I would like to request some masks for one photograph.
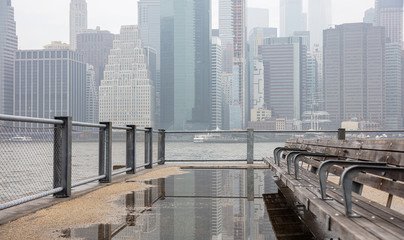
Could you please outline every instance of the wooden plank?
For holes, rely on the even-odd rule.
[[[355,194],[353,196],[353,201],[354,205],[361,206],[365,211],[369,212],[373,215],[380,216],[386,221],[395,226],[401,228],[404,232],[404,215],[398,212],[391,209],[385,207],[379,204],[375,204],[368,199],[359,195]],[[327,191],[328,195],[337,201],[343,204],[343,199],[341,187],[329,181],[327,183]],[[305,172],[307,173],[302,177],[307,181],[312,182],[312,184],[319,187],[317,176],[309,172]]]
[[[381,218],[377,216],[377,217],[372,218],[373,214],[369,214],[369,209],[364,209],[357,205],[358,204],[353,204],[353,209],[355,213],[356,213],[362,216],[359,218],[349,218],[357,224],[361,226],[365,229],[368,229],[369,232],[381,239],[387,239],[391,240],[395,239],[398,240],[402,239],[403,233],[404,235],[404,230],[395,226]],[[344,212],[345,210],[344,206],[342,201],[338,201],[328,201],[326,202],[336,210]],[[310,188],[306,190],[311,191]]]

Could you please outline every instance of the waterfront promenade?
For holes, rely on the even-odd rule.
[[[298,215],[302,206],[309,210],[311,205],[305,200],[296,205],[296,201],[286,204],[290,210],[278,211],[271,201],[285,198],[281,192],[283,177],[279,172],[262,161],[271,158],[276,147],[297,146],[294,142],[279,142],[280,139],[291,139],[297,136],[315,137],[333,145],[325,148],[329,150],[346,143],[346,149],[340,149],[336,156],[343,157],[340,153],[353,152],[349,140],[345,141],[345,136],[352,139],[364,134],[375,137],[385,134],[395,138],[402,132],[398,131],[383,132],[379,131],[367,132],[323,131],[256,131],[252,129],[237,131],[194,131],[182,132],[147,129],[139,129],[134,126],[114,126],[110,123],[93,124],[76,122],[67,117],[52,119],[36,119],[1,115],[0,142],[2,146],[0,176],[0,239],[52,239],[56,238],[85,239],[161,239],[214,239],[226,238],[248,239],[279,238],[279,223],[274,217],[285,218],[282,214],[294,212]],[[389,142],[388,138],[385,145],[367,149],[361,149],[362,140],[353,143],[359,147],[358,156],[372,156],[368,154],[362,155],[362,151],[379,151],[384,156],[360,160],[377,161],[384,158],[389,165],[400,166],[402,157],[399,153],[402,141]],[[376,199],[382,196],[378,191],[364,186],[362,196],[371,200],[372,204],[387,204]],[[397,220],[401,219],[402,199],[399,194],[387,205],[396,212]],[[302,223],[302,232],[286,232],[290,235],[311,236]],[[310,157],[301,166],[295,164],[302,171],[314,163]],[[219,136],[211,141],[200,142],[201,136]],[[319,148],[307,148],[308,144],[300,144],[304,151],[314,152]],[[283,182],[292,191],[297,185],[290,185],[293,181]],[[393,186],[402,184],[400,178],[394,178]],[[320,223],[321,228],[333,229],[326,223]],[[338,205],[339,216],[346,217]],[[306,184],[300,186],[311,188],[313,183]],[[284,175],[288,177],[294,176],[294,172]],[[327,230],[332,237],[335,231]],[[348,158],[361,159],[353,155]],[[294,216],[292,222],[300,218]],[[359,240],[361,235],[353,235]],[[329,180],[336,181],[332,175]],[[401,191],[395,187],[394,192]]]

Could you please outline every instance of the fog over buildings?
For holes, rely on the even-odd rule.
[[[135,124],[175,130],[244,129],[248,127],[271,130],[336,129],[344,122],[359,122],[360,129],[398,129],[403,127],[403,15],[403,0],[365,0],[353,3],[346,0],[284,0],[263,2],[258,0],[144,0],[115,2],[88,0],[66,0],[59,3],[49,2],[48,7],[27,9],[20,1],[2,0],[0,24],[0,82],[1,86],[0,109],[2,113],[49,117],[62,114],[74,114],[85,122],[112,121],[121,125]],[[70,92],[80,97],[81,105],[71,101]],[[33,95],[50,94],[39,100]],[[61,87],[67,82],[73,83],[67,88]],[[46,80],[55,74],[54,82]],[[44,91],[37,92],[38,86],[43,86]],[[71,79],[71,71],[79,73]],[[78,69],[76,62],[82,64]]]

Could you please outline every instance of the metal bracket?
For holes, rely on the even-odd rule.
[[[329,155],[320,153],[316,153],[304,152],[303,153],[299,153],[295,155],[293,159],[291,159],[291,162],[294,162],[295,178],[296,179],[298,179],[299,169],[299,165],[298,165],[301,159],[304,157],[310,156],[313,157],[318,156],[316,157],[334,158],[338,158],[338,156],[333,155]],[[289,165],[290,164],[288,161],[288,169],[290,168]]]
[[[346,216],[351,217],[358,217],[358,215],[354,214],[352,210],[352,188],[353,178],[359,173],[363,171],[364,172],[372,173],[399,172],[404,172],[404,168],[396,167],[371,166],[360,166],[356,165],[350,167],[345,170],[341,176],[342,190],[343,195],[344,199],[345,212]]]
[[[290,165],[291,161],[292,163],[292,158],[293,160],[295,156],[303,152],[300,151],[293,151],[289,153],[286,157],[287,166],[287,170],[289,175],[291,174]]]
[[[327,171],[334,165],[343,166],[348,166],[359,165],[364,166],[368,165],[377,166],[387,166],[387,164],[385,163],[366,162],[362,161],[352,161],[332,160],[327,160],[321,164],[318,171],[321,196],[322,200],[332,200],[329,198],[327,198],[326,193]]]
[[[274,153],[274,157],[275,165],[276,163],[279,167],[280,165],[280,158],[281,158],[280,156],[281,152],[286,151],[298,151],[303,152],[308,150],[304,150],[297,148],[280,147],[276,147],[278,148],[275,148]]]

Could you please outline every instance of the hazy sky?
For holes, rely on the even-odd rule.
[[[40,0],[36,1],[28,0],[11,0],[15,10],[15,18],[17,22],[17,32],[19,39],[19,49],[39,49],[52,41],[57,40],[65,42],[69,42],[69,6],[70,0]],[[114,33],[118,33],[121,25],[137,24],[137,0],[87,0],[88,6],[88,28],[94,28],[99,25],[103,29],[109,30]],[[374,0],[333,0],[333,24],[339,24],[347,22],[362,22],[364,11],[374,6]],[[253,7],[266,8],[270,10],[270,27],[278,27],[279,23],[279,0],[247,0],[248,7]],[[213,8],[213,27],[217,29],[218,0],[212,0]]]

